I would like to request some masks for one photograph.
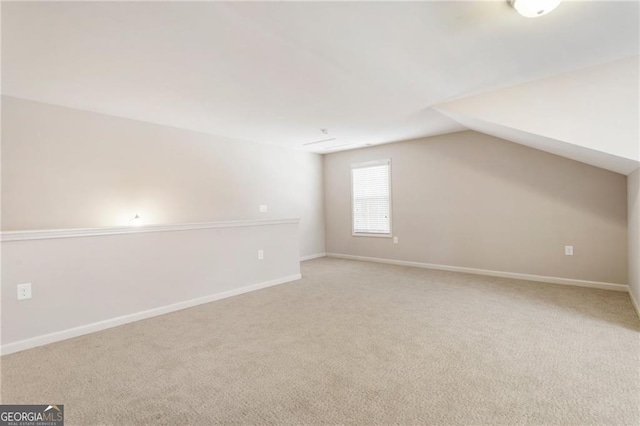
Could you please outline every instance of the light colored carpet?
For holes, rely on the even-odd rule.
[[[68,425],[199,424],[431,424],[452,425],[485,424],[640,425],[640,325],[627,294],[622,293],[335,259],[319,259],[303,263],[302,280],[7,356],[2,358],[2,403],[64,403]]]

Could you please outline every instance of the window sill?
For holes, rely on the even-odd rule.
[[[352,236],[357,237],[366,237],[385,238],[392,238],[392,234],[390,233],[381,234],[373,233],[352,233]]]

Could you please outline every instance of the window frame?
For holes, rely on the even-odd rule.
[[[391,158],[384,159],[374,160],[363,162],[351,163],[350,168],[350,177],[351,219],[351,236],[356,237],[393,238],[393,234],[392,193],[392,177]],[[353,170],[356,169],[377,166],[384,165],[388,166],[389,210],[389,233],[373,233],[355,232],[355,204],[354,193]]]

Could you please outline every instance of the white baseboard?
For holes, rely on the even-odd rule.
[[[326,255],[326,253],[317,253],[315,254],[301,257],[300,260],[300,261],[304,261],[318,258],[325,257]]]
[[[301,275],[297,274],[289,276],[251,285],[246,286],[231,290],[182,302],[122,316],[77,327],[6,344],[0,347],[0,354],[5,355],[48,344],[127,324],[133,322],[181,310],[203,304],[281,284],[301,279]]]
[[[636,313],[640,320],[640,306],[634,296],[630,288],[629,290],[629,295]]]
[[[428,269],[432,269],[473,274],[523,280],[566,285],[594,288],[617,291],[628,292],[628,285],[591,281],[554,277],[542,276],[527,274],[478,269],[474,268],[452,266],[388,259],[350,255],[337,253],[326,253],[327,257],[374,262],[404,266],[409,266]]]

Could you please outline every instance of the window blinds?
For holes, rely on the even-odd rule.
[[[353,234],[390,234],[390,160],[381,160],[379,161],[356,164],[352,165],[352,198]]]

